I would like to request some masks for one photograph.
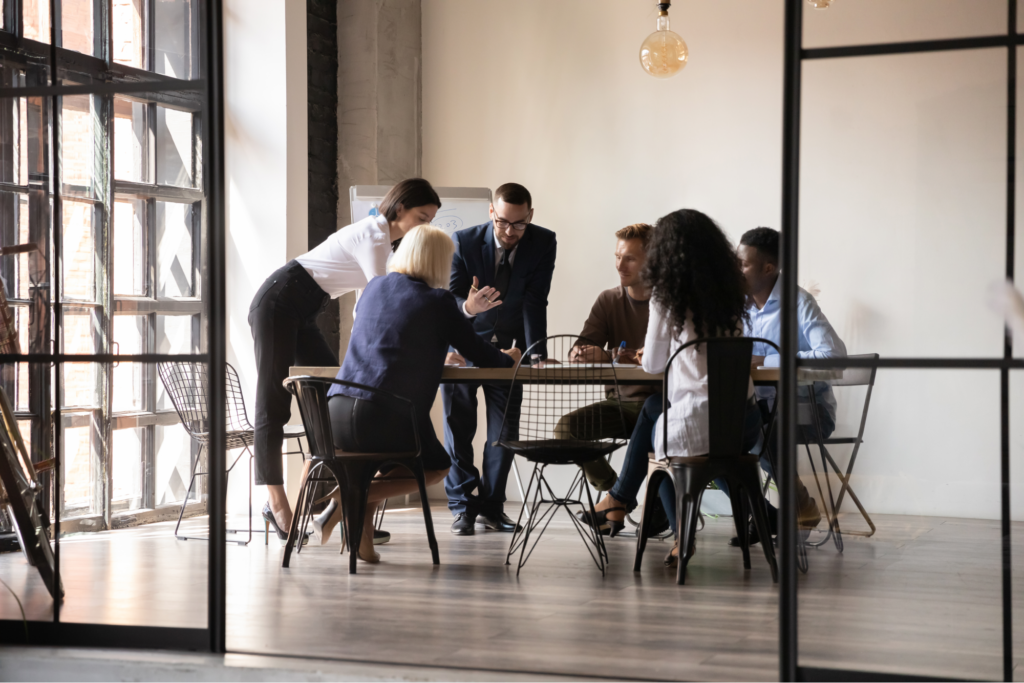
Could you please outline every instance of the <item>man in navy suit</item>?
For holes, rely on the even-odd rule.
[[[533,343],[547,336],[546,308],[556,257],[556,233],[531,223],[533,212],[531,195],[525,187],[509,182],[496,190],[489,223],[456,232],[453,237],[457,249],[453,261],[450,288],[466,316],[472,317],[475,332],[500,349],[510,349],[513,343],[524,353]],[[490,530],[512,532],[516,525],[503,511],[507,478],[513,459],[512,452],[492,444],[500,438],[505,408],[509,404],[505,439],[517,438],[522,389],[514,390],[509,403],[509,387],[483,385],[487,422],[487,439],[480,471],[475,467],[472,443],[477,427],[477,394],[480,384],[443,384],[442,397],[445,416],[445,445],[453,464],[444,482],[451,510],[455,517],[451,532],[458,535],[472,535],[478,521]],[[449,362],[465,363],[457,354],[450,353]]]

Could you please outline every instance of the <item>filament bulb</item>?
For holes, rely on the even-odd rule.
[[[685,67],[688,59],[688,49],[684,40],[677,34],[671,31],[667,11],[662,11],[658,18],[656,31],[648,36],[644,41],[640,50],[640,61],[643,68],[647,73],[657,78],[669,78],[675,75]]]

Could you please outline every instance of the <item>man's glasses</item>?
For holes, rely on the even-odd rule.
[[[526,221],[513,223],[496,216],[493,220],[495,227],[501,230],[508,230],[510,229],[517,232],[521,232],[525,231],[529,224],[529,217]],[[532,217],[532,210],[530,214]]]

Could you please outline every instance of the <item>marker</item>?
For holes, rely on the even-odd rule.
[[[618,353],[613,361],[613,364],[617,364],[619,356],[620,356],[623,351],[626,347],[626,341],[622,341],[619,346]]]

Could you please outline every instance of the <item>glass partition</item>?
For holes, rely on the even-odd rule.
[[[57,2],[60,86],[96,86],[96,93],[65,92],[18,98],[16,89],[49,85],[50,1],[27,1],[4,6],[4,30],[19,36],[18,49],[0,48],[0,177],[0,389],[11,408],[11,421],[0,420],[0,451],[25,452],[42,522],[49,537],[64,590],[63,600],[52,599],[39,573],[20,552],[0,552],[0,575],[24,604],[26,620],[73,624],[190,629],[168,637],[170,646],[208,645],[207,566],[210,550],[206,541],[178,541],[177,536],[206,537],[210,487],[204,478],[208,457],[185,427],[160,377],[160,369],[185,360],[206,369],[208,345],[206,192],[201,182],[200,129],[205,92],[192,81],[200,76],[199,2],[187,0],[61,0]],[[0,629],[21,623],[22,616],[13,595],[0,596]],[[20,530],[13,506],[0,515],[0,540]],[[161,81],[156,92],[140,92],[138,82]],[[8,445],[14,430],[20,433],[21,444]]]

